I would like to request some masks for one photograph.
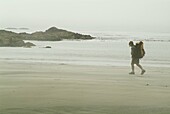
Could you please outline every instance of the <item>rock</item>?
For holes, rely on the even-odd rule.
[[[146,84],[146,86],[149,86],[149,84]]]
[[[3,47],[21,47],[25,45],[24,41],[19,39],[13,38],[6,38],[4,39],[0,39],[0,46]]]
[[[64,30],[56,28],[57,27],[52,27],[50,28],[44,32],[48,33],[57,32],[64,31]]]
[[[52,27],[50,28],[44,32],[41,31],[32,33],[33,34],[25,33],[16,33],[9,31],[4,30],[0,30],[0,47],[24,47],[22,46],[28,47],[35,46],[31,44],[26,44],[25,45],[24,40],[30,40],[47,41],[60,41],[64,39],[66,39],[75,40],[73,39],[80,40],[78,39],[85,40],[94,39],[94,37],[92,37],[89,35],[85,35],[64,30],[63,29],[59,29],[55,27]],[[49,48],[48,46],[47,48]]]
[[[11,48],[12,47],[21,47],[25,46],[25,42],[22,40],[17,40],[19,41],[12,42]]]
[[[64,39],[80,39],[85,40],[90,39],[94,39],[94,37],[92,37],[89,35],[84,35],[77,33],[71,32],[66,30],[55,28],[57,27],[52,27],[50,28],[44,32],[40,31],[39,32],[35,32],[31,34],[24,33],[20,34],[24,39],[25,40],[32,40],[47,41],[60,41]]]
[[[29,48],[33,47],[31,46],[36,46],[36,45],[30,42],[26,42],[24,47]]]
[[[44,48],[53,48],[51,46],[47,46]]]

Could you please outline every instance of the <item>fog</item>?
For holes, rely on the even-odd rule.
[[[0,0],[0,29],[11,27],[25,27],[37,29],[46,29],[52,26],[74,30],[80,30],[91,31],[89,30],[98,31],[129,31],[164,32],[170,32],[170,0]]]

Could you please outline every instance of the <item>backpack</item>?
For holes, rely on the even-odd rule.
[[[143,46],[143,42],[141,40],[138,44],[137,42],[135,46],[136,48],[136,57],[139,58],[143,58],[145,55],[145,51]]]

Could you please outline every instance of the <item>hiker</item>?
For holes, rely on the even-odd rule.
[[[141,70],[141,75],[142,75],[146,72],[143,68],[139,63],[139,59],[143,57],[145,53],[144,49],[142,48],[144,47],[139,48],[138,46],[143,46],[143,42],[140,42],[135,45],[134,44],[132,40],[131,42],[130,40],[129,45],[131,48],[131,54],[132,60],[131,61],[131,65],[132,71],[128,74],[135,74],[134,68],[134,64],[136,64]]]

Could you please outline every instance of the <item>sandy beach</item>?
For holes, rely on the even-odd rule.
[[[0,0],[0,91],[0,114],[170,114],[170,22],[170,0]],[[131,67],[133,63],[137,64],[143,71],[145,75],[141,75],[140,69],[135,66],[135,75]]]
[[[170,68],[147,67],[147,73],[141,76],[138,68],[136,74],[137,75],[129,75],[130,67],[92,66],[71,65],[59,64],[37,63],[28,63],[6,62],[1,61],[0,66],[0,114],[169,114],[170,112]]]

